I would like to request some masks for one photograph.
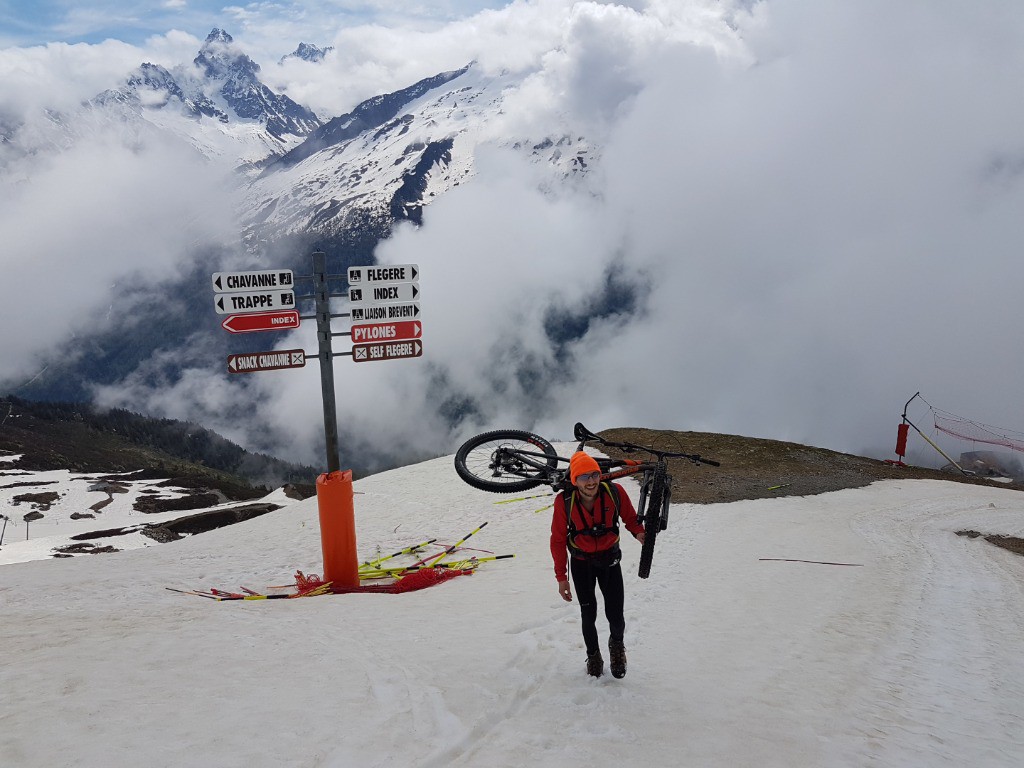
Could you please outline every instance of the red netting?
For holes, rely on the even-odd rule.
[[[395,594],[420,590],[460,576],[473,574],[473,569],[437,568],[424,568],[409,573],[388,584],[361,585],[354,587],[342,587],[333,585],[329,587],[330,592],[337,594],[358,593],[382,593]],[[305,575],[300,571],[296,571],[296,586],[300,595],[313,591],[325,585],[324,581],[316,574]]]
[[[933,408],[933,415],[935,428],[940,431],[965,440],[1004,447],[1014,450],[1024,452],[1024,436],[1019,433],[1006,434],[1009,430],[996,431],[1000,429],[937,411]]]

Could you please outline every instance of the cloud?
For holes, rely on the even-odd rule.
[[[73,335],[109,329],[121,313],[144,312],[159,317],[160,297],[154,297],[157,306],[131,307],[118,302],[121,285],[167,281],[186,273],[198,250],[225,240],[231,231],[231,216],[221,178],[189,148],[140,135],[127,142],[124,137],[107,134],[85,139],[43,162],[36,159],[23,173],[7,173],[0,181],[6,203],[0,211],[0,229],[5,235],[0,265],[8,285],[19,288],[7,295],[2,312],[6,328],[18,327],[18,332],[5,334],[4,354],[0,360],[0,379],[31,375],[39,358]]]
[[[986,423],[1020,429],[1017,387],[1024,365],[1014,351],[1022,267],[1019,256],[1024,148],[1014,74],[1021,70],[1024,7],[1001,5],[982,14],[954,3],[668,2],[596,3],[523,0],[427,29],[375,26],[344,28],[322,43],[337,48],[319,68],[298,61],[264,67],[264,74],[293,97],[331,115],[348,110],[360,100],[476,58],[487,71],[506,69],[525,74],[490,144],[479,148],[476,177],[429,206],[421,228],[403,227],[377,250],[383,263],[420,263],[424,334],[422,359],[368,364],[336,362],[339,419],[344,451],[411,456],[450,451],[471,431],[502,426],[536,429],[554,438],[567,437],[576,419],[595,429],[628,425],[730,432],[792,440],[881,456],[890,455],[902,402],[919,389],[941,406]],[[314,462],[323,449],[318,376],[312,361],[304,370],[230,380],[194,369],[157,390],[147,388],[145,375],[125,383],[124,397],[170,414],[202,413],[227,434],[251,445],[276,444],[284,458]],[[569,129],[600,146],[599,163],[584,183],[560,184],[497,141],[500,135],[545,136]],[[248,425],[228,418],[229,395],[252,406]],[[305,326],[279,346],[313,348],[311,329]]]
[[[1014,44],[1024,13],[1009,7],[981,16],[948,4],[922,18],[922,6],[804,4],[781,1],[716,16],[651,4],[646,11],[580,4],[524,89],[516,119],[541,131],[554,116],[605,140],[597,190],[544,188],[518,160],[495,149],[483,150],[477,179],[431,206],[421,229],[401,231],[377,252],[388,263],[420,262],[422,269],[425,359],[367,371],[363,395],[390,403],[391,420],[439,450],[453,450],[457,439],[431,421],[440,409],[465,415],[463,431],[499,426],[533,427],[563,437],[577,418],[597,427],[628,425],[739,432],[888,457],[902,402],[920,388],[975,419],[1016,428],[1022,362],[1012,352],[1022,264],[1016,253],[1021,237],[1021,105],[1010,97],[1021,53]],[[558,346],[544,320],[559,311],[571,318],[608,285],[607,275],[619,275],[638,306],[591,321],[582,336]]]

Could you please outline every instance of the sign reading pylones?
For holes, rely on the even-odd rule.
[[[414,339],[420,338],[422,331],[422,325],[416,321],[404,321],[400,322],[365,324],[356,324],[351,327],[351,337],[353,343],[364,343],[384,340],[391,341]]]

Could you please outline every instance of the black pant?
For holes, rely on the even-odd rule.
[[[620,563],[610,567],[593,566],[585,560],[570,557],[570,571],[582,617],[582,630],[587,651],[590,654],[600,649],[596,624],[597,612],[596,586],[600,587],[604,602],[605,612],[609,625],[611,639],[623,640],[625,626],[624,611],[624,590],[622,573]]]

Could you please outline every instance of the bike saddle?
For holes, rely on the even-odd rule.
[[[589,440],[597,438],[597,436],[585,427],[581,422],[577,422],[574,426],[574,438],[579,441]]]

